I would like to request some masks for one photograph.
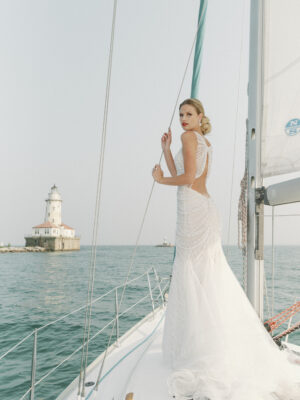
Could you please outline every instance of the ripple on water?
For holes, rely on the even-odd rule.
[[[0,258],[0,302],[1,306],[0,331],[1,354],[35,329],[85,304],[87,295],[87,281],[90,256],[90,247],[83,246],[79,252],[53,253],[24,253],[3,254]],[[82,344],[84,309],[79,312],[38,332],[37,381]],[[1,398],[12,400],[19,398],[30,387],[31,363],[33,340],[33,335],[13,352],[0,362],[0,376]],[[98,250],[94,298],[123,282],[129,265],[133,246],[101,246]],[[275,313],[291,304],[291,299],[287,296],[297,294],[299,279],[297,274],[300,257],[299,248],[283,246],[276,249],[278,257],[276,267],[275,293],[276,297]],[[77,376],[80,368],[80,351],[71,360],[63,365],[36,388],[36,399],[53,400]],[[138,250],[136,260],[131,278],[142,273],[151,266],[156,265],[161,277],[166,277],[170,275],[174,251],[174,248],[159,248],[152,246],[141,246]],[[114,292],[100,304],[95,304],[93,308],[93,320],[91,326],[91,337],[113,317],[115,296]],[[150,301],[138,305],[131,313],[120,318],[120,335],[126,331],[147,313],[151,311]],[[148,294],[148,284],[146,279],[142,282],[137,282],[126,290],[125,301],[121,311],[133,304],[144,295]],[[95,358],[104,350],[110,331],[106,330],[103,335],[99,335],[89,346],[89,363]],[[242,275],[242,262],[240,250],[231,245],[228,252],[229,263],[240,282]],[[271,249],[267,247],[265,266],[268,278],[271,271]],[[290,339],[300,345],[300,334],[296,332]]]

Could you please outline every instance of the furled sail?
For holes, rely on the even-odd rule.
[[[198,29],[195,49],[194,58],[193,73],[191,93],[191,98],[198,98],[199,85],[201,64],[204,36],[205,20],[208,0],[200,0],[200,3],[198,19]]]
[[[285,3],[280,0],[265,0],[263,12],[263,63],[262,72],[263,88],[261,151],[261,173],[263,177],[273,176],[296,171],[300,171],[300,25],[299,21],[300,11],[300,0],[289,0]]]

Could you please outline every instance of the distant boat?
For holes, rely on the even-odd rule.
[[[156,247],[174,247],[174,245],[173,245],[169,242],[167,242],[166,237],[164,237],[163,242],[164,243],[156,245]]]

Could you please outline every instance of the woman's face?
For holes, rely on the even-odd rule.
[[[180,122],[182,126],[185,131],[194,130],[199,127],[203,114],[202,113],[198,114],[196,110],[192,105],[186,104],[180,108],[179,114],[180,118]]]

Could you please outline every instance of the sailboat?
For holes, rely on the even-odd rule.
[[[246,265],[245,281],[244,288],[251,303],[262,321],[264,320],[264,292],[263,219],[264,207],[300,201],[300,178],[264,187],[264,177],[289,173],[300,170],[300,117],[299,112],[300,108],[299,85],[300,30],[296,19],[300,12],[300,4],[295,0],[291,1],[288,7],[282,8],[282,3],[277,0],[251,0],[249,84],[248,92],[249,98],[247,129],[247,149],[244,188],[242,197],[244,208],[241,213],[243,222]],[[78,378],[59,396],[59,400],[79,398],[108,399],[153,399],[160,400],[168,398],[166,383],[169,372],[161,362],[161,342],[165,309],[165,298],[161,292],[161,304],[102,354],[87,368],[85,379]],[[201,1],[200,6],[195,57],[192,97],[195,90],[200,67],[203,27],[207,2]],[[265,323],[266,328],[272,332],[285,320],[295,314],[298,309],[297,303]],[[277,343],[284,347],[278,339],[299,328],[299,323],[277,337]],[[283,344],[300,355],[300,347],[290,342]],[[86,382],[90,382],[91,387],[85,388]]]
[[[300,84],[299,80],[300,64],[300,30],[297,18],[300,13],[300,3],[296,0],[290,0],[288,6],[283,7],[280,0],[251,0],[250,56],[249,71],[249,101],[246,148],[246,165],[240,204],[245,262],[244,288],[250,301],[260,318],[264,322],[264,266],[263,219],[265,206],[273,206],[300,201],[300,178],[286,181],[265,187],[263,178],[300,171],[300,114]],[[155,268],[145,271],[143,277],[147,279],[149,288],[148,297],[153,310],[123,335],[119,335],[120,306],[128,284],[141,278],[137,277],[129,282],[128,275],[124,284],[112,289],[115,294],[115,318],[107,324],[111,327],[111,334],[106,349],[88,366],[88,345],[91,339],[89,329],[93,303],[97,300],[93,298],[94,262],[97,254],[93,252],[89,281],[89,288],[82,348],[81,368],[78,377],[58,396],[58,400],[90,399],[121,400],[162,400],[168,398],[166,381],[170,372],[161,362],[161,344],[169,281],[160,279]],[[199,18],[197,27],[192,96],[194,95],[199,75],[207,0],[200,2]],[[264,323],[271,334],[283,320],[290,319],[300,308],[298,302]],[[287,331],[276,337],[278,344],[300,354],[300,347],[290,341],[283,343],[279,340],[299,328],[300,324],[290,325]],[[39,383],[35,380],[37,336],[36,331],[33,353],[31,386],[22,398],[29,394],[33,400],[35,386]],[[116,6],[115,0],[114,9],[108,82],[110,81]],[[102,169],[104,164],[100,162],[97,196],[97,203],[100,203]],[[98,208],[95,213],[94,239],[97,235]],[[105,107],[108,107],[109,88],[108,84]]]

